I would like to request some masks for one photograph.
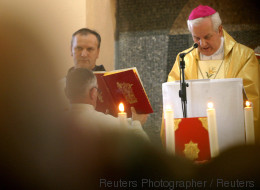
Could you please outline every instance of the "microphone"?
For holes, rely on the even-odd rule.
[[[194,50],[194,49],[198,47],[198,45],[199,44],[195,43],[194,42],[193,47],[190,51],[186,53],[182,53],[180,54],[180,58],[182,58],[182,60],[185,56],[187,54]]]
[[[184,58],[186,54],[190,53],[192,51],[199,46],[198,45],[197,43],[194,43],[193,48],[189,51],[186,53],[182,53],[178,56],[181,58],[180,63],[180,85],[179,96],[181,99],[182,104],[183,116],[185,119],[187,116],[187,100],[186,87],[188,87],[188,83],[185,82],[185,73],[184,75],[185,63]]]
[[[193,47],[196,48],[198,47],[198,44],[196,43],[194,43]]]

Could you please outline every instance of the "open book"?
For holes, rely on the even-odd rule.
[[[141,81],[136,68],[132,68],[124,69],[120,70],[116,70],[108,72],[94,72],[97,78],[98,83],[98,87],[101,91],[98,96],[96,110],[105,113],[107,113],[116,117],[117,117],[119,110],[118,106],[122,102],[124,105],[128,117],[131,117],[131,107],[134,107],[137,113],[144,114],[152,113],[153,111],[150,103]]]

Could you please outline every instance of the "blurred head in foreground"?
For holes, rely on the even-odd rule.
[[[203,164],[199,167],[197,177],[208,182],[208,183],[213,182],[211,188],[241,188],[243,189],[259,187],[260,185],[260,162],[259,164],[260,156],[260,151],[259,153],[260,147],[257,145],[242,145],[238,146],[232,147],[224,151],[218,156],[207,163]]]
[[[193,175],[193,167],[190,163],[177,158],[170,158],[166,155],[156,150],[149,144],[141,138],[120,132],[103,134],[99,136],[84,132],[71,121],[63,119],[60,113],[59,99],[56,95],[56,79],[53,61],[36,33],[32,32],[33,26],[20,25],[10,18],[10,20],[0,20],[0,48],[1,54],[0,61],[1,65],[0,74],[0,144],[1,155],[0,160],[1,176],[0,185],[1,189],[51,189],[104,188],[100,183],[100,179],[111,180],[139,180],[145,177],[156,179],[163,177],[171,179],[183,179]]]
[[[3,176],[1,186],[9,186],[25,187],[30,185],[39,184],[45,180],[47,186],[53,176],[48,170],[54,159],[47,159],[51,157],[55,158],[58,147],[52,144],[59,138],[60,130],[56,126],[59,116],[59,100],[56,96],[56,88],[55,84],[56,76],[54,68],[54,63],[51,57],[41,41],[39,33],[35,33],[35,27],[27,23],[22,23],[19,19],[8,16],[1,15],[0,22],[0,52],[1,50],[0,63],[1,67],[0,72],[0,141],[1,159],[0,157],[1,172]]]

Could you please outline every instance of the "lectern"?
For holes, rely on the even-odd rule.
[[[191,80],[185,81],[190,85],[187,89],[187,117],[206,117],[207,104],[209,101],[213,102],[216,110],[217,130],[218,134],[219,150],[221,151],[232,146],[237,145],[245,144],[244,114],[243,113],[243,83],[242,79],[236,78],[232,78],[228,79],[213,79]],[[162,84],[163,102],[163,109],[170,105],[173,109],[174,113],[174,118],[182,118],[183,116],[181,104],[181,101],[179,97],[179,92],[180,88],[179,81],[175,81],[173,82],[167,82]]]

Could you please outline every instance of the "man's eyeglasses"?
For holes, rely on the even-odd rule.
[[[99,95],[100,94],[102,93],[102,90],[97,87],[92,87],[95,88],[96,88]]]

